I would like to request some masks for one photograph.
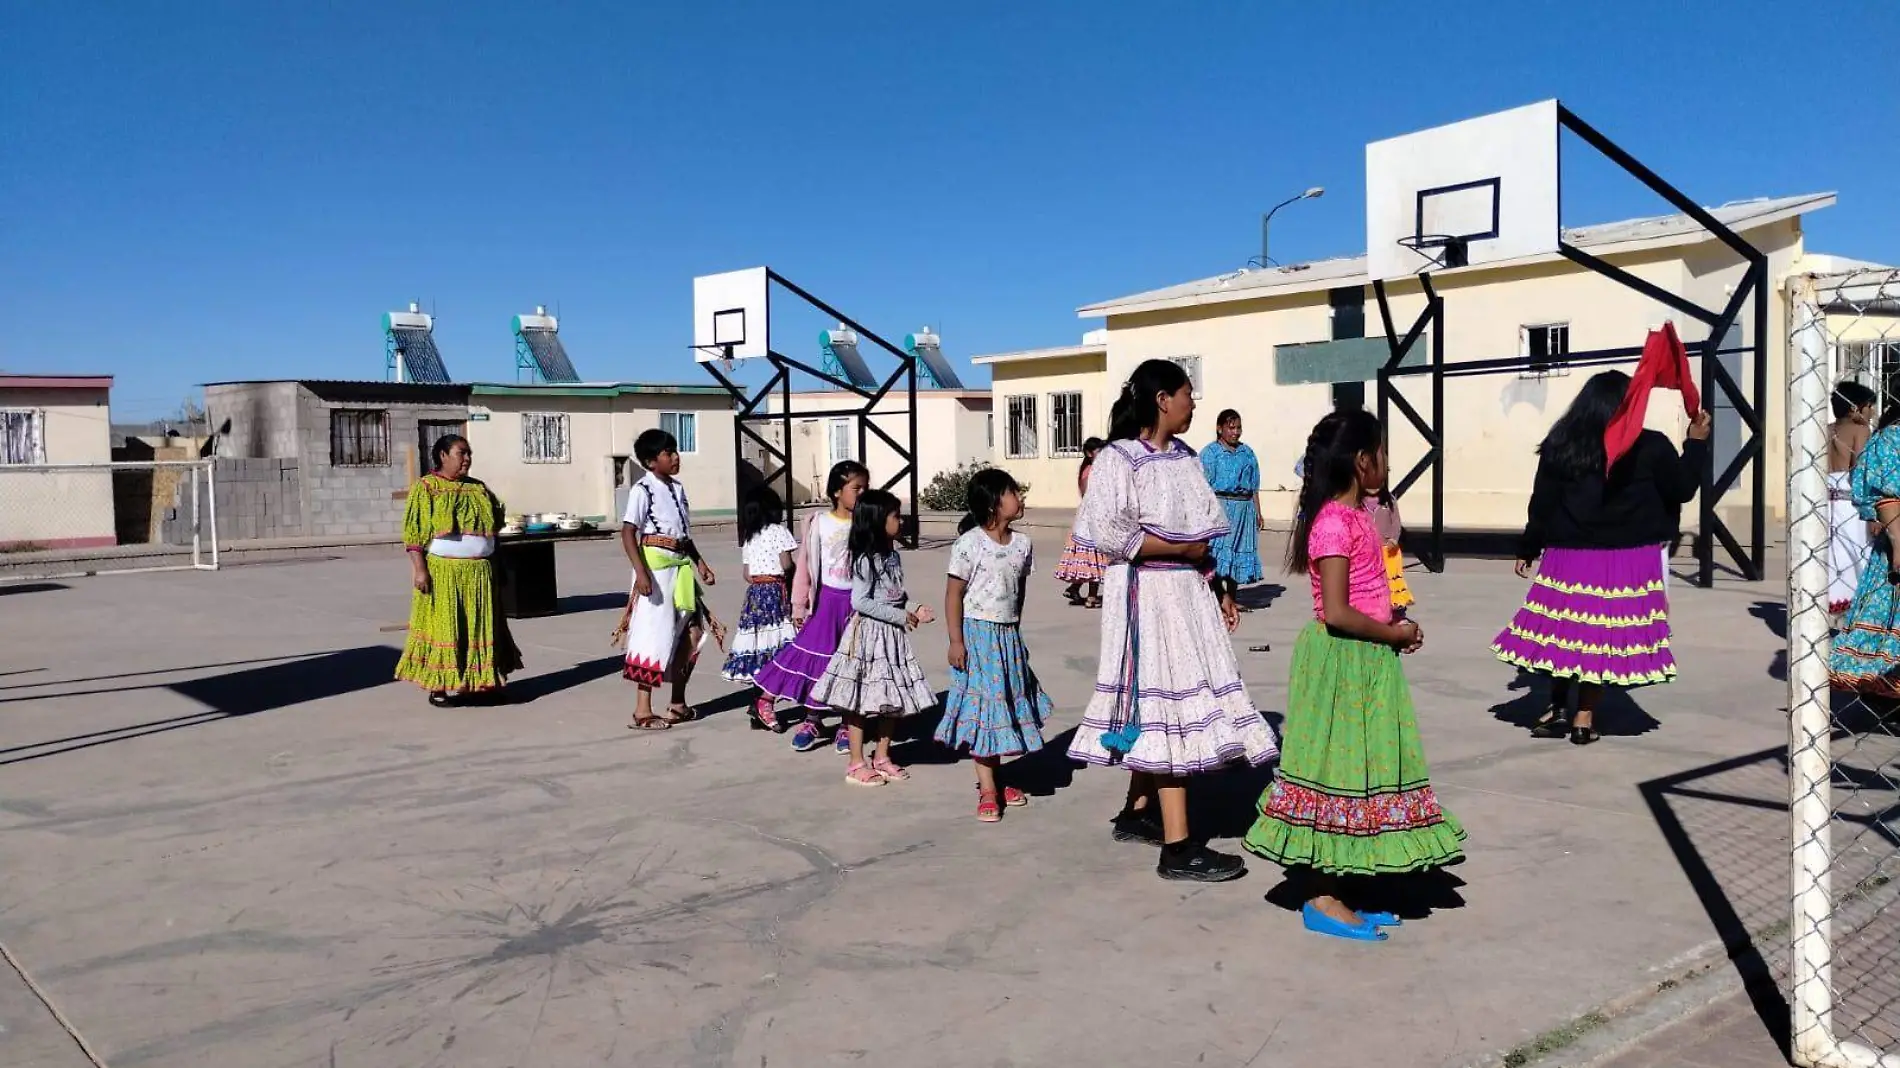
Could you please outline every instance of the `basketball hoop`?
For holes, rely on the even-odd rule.
[[[1469,240],[1463,237],[1443,234],[1404,235],[1395,242],[1426,260],[1426,265],[1418,268],[1416,274],[1435,268],[1454,268],[1468,266]]]

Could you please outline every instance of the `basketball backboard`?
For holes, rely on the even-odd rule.
[[[770,352],[769,323],[768,270],[763,267],[746,269],[694,278],[693,348],[696,360],[702,363],[763,357]]]
[[[1383,281],[1410,276],[1438,266],[1479,265],[1555,253],[1559,242],[1559,146],[1558,101],[1546,101],[1371,143],[1366,147],[1367,259],[1369,277]],[[1452,263],[1430,254],[1447,242],[1454,248]]]

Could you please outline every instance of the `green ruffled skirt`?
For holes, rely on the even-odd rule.
[[[1397,652],[1388,646],[1335,635],[1317,621],[1303,630],[1295,645],[1279,775],[1260,800],[1260,815],[1243,843],[1250,851],[1289,867],[1304,867],[1334,875],[1371,875],[1408,872],[1444,866],[1461,860],[1464,829],[1441,805],[1431,787],[1413,708]]]
[[[486,559],[456,559],[428,556],[425,562],[431,582],[431,593],[414,592],[406,645],[395,671],[396,679],[415,683],[430,691],[480,692],[501,686],[506,675],[522,668],[522,661],[497,602],[492,563]]]

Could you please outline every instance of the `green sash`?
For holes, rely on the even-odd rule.
[[[646,544],[643,548],[643,556],[650,570],[675,569],[675,578],[673,584],[673,604],[677,610],[688,613],[696,612],[697,579],[692,569],[690,558],[683,554]]]

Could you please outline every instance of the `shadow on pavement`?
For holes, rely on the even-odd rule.
[[[69,585],[63,583],[49,582],[25,582],[12,584],[0,584],[0,596],[46,592],[69,589]]]
[[[0,765],[20,763],[155,734],[278,709],[364,690],[390,682],[400,651],[388,646],[378,645],[351,649],[172,684],[133,686],[110,692],[167,689],[201,703],[206,711],[0,749]],[[36,700],[85,695],[81,693],[40,695]]]
[[[1661,727],[1661,723],[1645,711],[1624,689],[1606,688],[1600,700],[1594,719],[1596,730],[1603,736],[1635,736],[1648,733]],[[1506,689],[1522,692],[1510,701],[1493,706],[1490,710],[1496,720],[1527,730],[1544,715],[1549,706],[1548,680],[1521,671]]]
[[[1785,1054],[1789,1047],[1789,1006],[1781,986],[1784,950],[1778,943],[1770,949],[1777,963],[1772,969],[1752,931],[1777,940],[1785,938],[1789,863],[1785,832],[1788,817],[1786,749],[1774,747],[1640,783],[1637,788],[1701,903],[1761,1022]]]

